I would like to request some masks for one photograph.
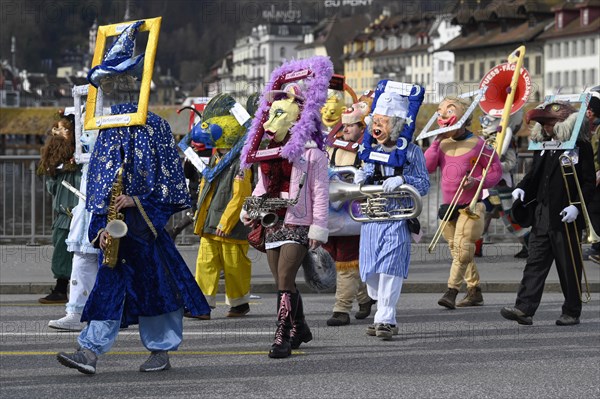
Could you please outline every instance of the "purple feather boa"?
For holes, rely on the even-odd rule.
[[[247,160],[248,153],[252,150],[251,146],[254,138],[260,132],[263,115],[269,111],[271,105],[265,95],[272,90],[278,78],[288,73],[308,69],[314,73],[305,80],[305,89],[302,94],[305,99],[301,111],[300,117],[290,130],[291,138],[282,148],[281,155],[293,163],[303,154],[305,144],[311,140],[315,142],[320,149],[324,149],[324,140],[322,132],[320,111],[326,100],[330,80],[333,74],[333,66],[328,57],[320,56],[315,56],[308,59],[288,61],[273,71],[269,82],[261,94],[259,106],[247,136],[246,142],[241,153],[241,170],[251,167]]]

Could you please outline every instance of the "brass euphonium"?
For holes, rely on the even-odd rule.
[[[352,211],[352,206],[348,207],[349,213],[352,219],[359,222],[410,219],[418,217],[422,209],[422,200],[418,191],[412,186],[408,184],[402,184],[395,192],[384,193],[381,185],[363,185],[348,183],[340,181],[330,181],[329,188],[329,197],[331,202],[344,201],[359,202],[362,215],[355,215]],[[392,199],[398,200],[407,199],[413,204],[392,209],[388,209],[388,205]],[[347,173],[354,174],[357,169],[351,166],[329,168],[335,174]]]
[[[127,234],[128,227],[123,220],[124,218],[124,214],[116,211],[116,199],[123,194],[123,164],[117,171],[116,177],[112,187],[110,200],[108,208],[107,223],[105,230],[108,234],[106,246],[103,252],[103,265],[114,268],[117,262],[119,249],[120,239]]]

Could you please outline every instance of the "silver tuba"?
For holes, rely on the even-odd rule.
[[[340,181],[330,181],[329,188],[329,197],[331,202],[344,201],[350,201],[349,212],[352,219],[359,222],[368,222],[377,221],[410,219],[418,217],[422,209],[422,200],[420,195],[416,189],[412,186],[407,184],[402,184],[396,191],[389,193],[384,193],[380,185],[360,185],[348,183]],[[355,174],[357,169],[351,166],[329,168],[331,173],[339,175],[345,173]],[[387,209],[390,200],[401,200],[403,199],[410,200],[410,206]],[[360,206],[360,215],[354,214],[352,203],[357,202]]]

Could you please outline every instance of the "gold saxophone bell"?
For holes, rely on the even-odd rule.
[[[589,243],[596,243],[600,242],[600,238],[593,228],[585,202],[575,167],[575,163],[572,157],[566,153],[559,155],[559,162],[568,198],[569,205],[580,205],[585,224],[586,236],[585,241]],[[577,228],[575,228],[575,243],[577,246],[577,260],[580,262],[585,283],[586,291],[585,299],[583,298],[581,288],[581,283],[578,276],[575,255],[573,251],[573,245],[571,234],[569,230],[569,223],[564,222],[565,227],[566,237],[569,248],[570,256],[574,271],[580,298],[583,303],[588,303],[591,299],[590,289],[584,265],[581,244]],[[573,176],[578,195],[579,201],[574,201],[571,196],[570,185],[568,180],[568,176]],[[572,223],[576,226],[576,220]]]

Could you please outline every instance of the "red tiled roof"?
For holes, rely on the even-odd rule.
[[[588,25],[583,26],[581,23],[580,18],[576,18],[570,22],[560,30],[556,29],[556,25],[553,26],[545,32],[539,36],[539,39],[550,39],[568,36],[588,34],[589,33],[597,33],[600,29],[600,17],[596,17],[593,21],[589,21]]]

